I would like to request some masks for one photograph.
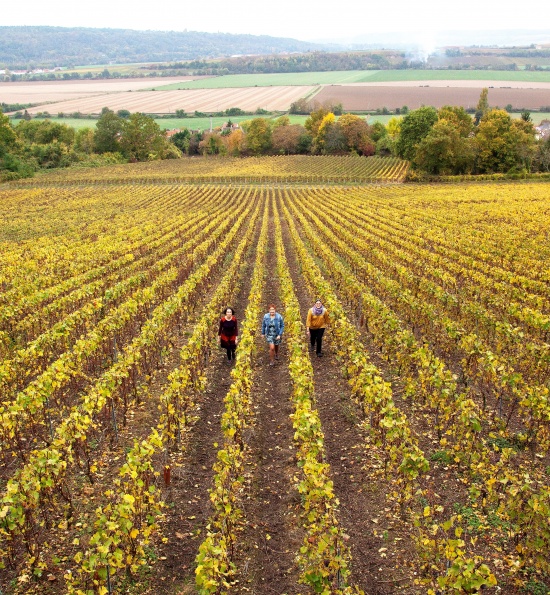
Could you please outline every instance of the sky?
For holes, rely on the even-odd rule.
[[[252,0],[209,0],[203,3],[178,0],[157,0],[153,3],[137,0],[131,4],[109,0],[96,0],[90,4],[75,4],[73,0],[26,0],[23,9],[12,2],[0,12],[0,25],[36,25],[122,28],[144,30],[186,30],[232,33],[264,34],[279,37],[291,37],[303,40],[331,39],[340,40],[382,32],[405,32],[414,34],[421,38],[436,37],[439,30],[468,30],[544,29],[550,27],[550,0],[533,0],[524,7],[512,1],[462,0],[456,3],[445,0],[417,0],[413,3],[405,0],[394,0],[384,3],[361,0],[343,0],[327,3],[298,2],[294,0],[279,0],[270,4]]]

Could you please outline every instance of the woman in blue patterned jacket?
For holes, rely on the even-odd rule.
[[[284,330],[284,321],[282,315],[276,312],[276,308],[274,304],[270,304],[269,308],[269,312],[265,314],[262,323],[262,336],[264,336],[269,344],[270,366],[274,366],[274,361],[279,359],[278,355],[279,347]]]

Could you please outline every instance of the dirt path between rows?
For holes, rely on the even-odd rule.
[[[399,548],[390,547],[390,542],[400,544],[404,538],[386,502],[386,486],[383,480],[372,477],[369,465],[371,458],[368,453],[366,436],[360,425],[363,414],[352,398],[347,383],[342,376],[341,368],[331,342],[330,329],[328,329],[323,340],[324,357],[318,358],[310,352],[313,365],[316,403],[322,421],[327,459],[330,464],[335,493],[340,503],[339,516],[341,524],[350,538],[348,542],[352,556],[350,584],[357,585],[370,595],[387,595],[395,593],[418,593],[403,568]],[[307,311],[317,296],[311,295],[303,281],[286,223],[283,221],[283,236],[293,282],[305,321]]]
[[[151,576],[147,578],[148,586],[134,592],[161,595],[195,593],[195,560],[199,546],[205,537],[205,528],[212,511],[209,495],[213,482],[212,468],[223,439],[220,421],[224,408],[224,398],[231,384],[232,364],[228,364],[225,350],[216,349],[212,352],[206,368],[207,388],[201,399],[196,412],[197,418],[185,439],[186,448],[171,470],[171,485],[165,490],[166,517],[163,527],[163,536],[168,538],[168,542],[159,544],[156,550],[158,558],[151,571]],[[234,307],[238,320],[243,315],[248,298],[252,268],[258,238],[257,234],[251,248],[245,259],[248,265],[241,270],[242,280],[233,304],[227,304]]]
[[[246,521],[246,526],[239,538],[238,556],[236,561],[239,572],[239,592],[257,595],[294,595],[298,593],[298,572],[294,562],[294,557],[302,543],[303,535],[299,527],[300,498],[294,487],[293,477],[297,470],[293,445],[293,430],[290,415],[293,411],[291,400],[292,385],[288,368],[288,355],[283,341],[280,350],[280,359],[273,368],[269,366],[268,346],[261,334],[261,320],[258,320],[257,347],[253,365],[255,369],[252,393],[256,411],[256,421],[248,440],[251,449],[248,470],[250,482],[244,506]],[[266,309],[269,303],[279,304],[279,284],[275,272],[274,232],[271,212],[270,220],[266,275],[263,299]]]

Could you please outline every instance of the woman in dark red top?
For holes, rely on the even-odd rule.
[[[231,307],[227,307],[225,310],[223,315],[220,320],[218,335],[218,342],[221,348],[226,349],[228,362],[230,362],[235,359],[235,353],[238,340],[238,327],[237,320]]]

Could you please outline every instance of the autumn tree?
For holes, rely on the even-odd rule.
[[[315,138],[318,134],[319,128],[323,120],[330,112],[328,109],[323,106],[321,106],[311,112],[309,116],[306,120],[304,125],[307,131]]]
[[[274,120],[273,125],[273,130],[274,130],[279,127],[282,127],[291,125],[291,123],[290,118],[286,115],[284,115]]]
[[[12,151],[16,147],[17,141],[17,136],[15,132],[10,123],[10,119],[0,111],[0,157],[4,156],[7,153]]]
[[[247,125],[246,138],[246,146],[248,151],[254,155],[259,155],[268,153],[272,146],[272,131],[270,123],[266,118],[255,118]]]
[[[474,163],[474,147],[470,137],[473,127],[472,117],[462,107],[445,106],[438,110],[438,120],[423,139],[418,143],[412,163],[414,167],[436,175],[446,175],[468,173],[472,171]]]
[[[221,135],[215,132],[206,132],[203,137],[199,144],[199,151],[204,155],[212,155],[225,154],[225,148],[226,146],[223,141]]]
[[[311,140],[311,136],[307,132],[303,126],[297,124],[295,125],[287,125],[275,127],[273,130],[272,139],[272,147],[274,152],[278,154],[295,154],[300,152],[301,143],[303,143],[303,136],[307,135]]]
[[[475,125],[477,126],[481,120],[487,113],[489,111],[488,94],[488,88],[482,88],[476,109],[475,116]]]
[[[375,146],[373,141],[370,136],[371,128],[364,119],[359,116],[352,114],[343,114],[338,120],[338,124],[346,140],[347,149],[366,156],[373,155],[375,151]]]
[[[514,168],[521,167],[528,168],[535,154],[535,132],[531,123],[520,120],[512,120],[505,110],[494,109],[487,112],[478,125],[474,139],[474,145],[477,152],[476,163],[477,171],[481,173],[506,172]]]
[[[316,127],[317,131],[315,135],[311,129],[310,131],[314,137],[314,148],[315,152],[321,153],[325,151],[325,144],[327,136],[331,128],[335,125],[336,119],[333,113],[329,112],[324,115],[322,119]],[[306,130],[307,128],[307,120],[306,122]]]
[[[93,129],[89,127],[85,127],[80,129],[76,131],[75,137],[75,141],[74,146],[77,151],[87,154],[91,154],[94,152],[95,142],[95,133]]]
[[[133,113],[128,120],[123,120],[122,135],[120,139],[120,146],[124,155],[131,161],[144,161],[163,158],[169,150],[168,142],[159,126],[152,118],[141,113]]]
[[[223,136],[222,139],[225,146],[225,150],[226,154],[233,156],[237,156],[241,154],[243,150],[245,143],[245,136],[243,131],[239,128],[231,131],[230,134]]]
[[[414,167],[436,175],[447,175],[472,172],[474,161],[474,150],[470,138],[461,135],[460,129],[454,121],[442,119],[437,121],[427,135],[418,143],[413,161]]]

